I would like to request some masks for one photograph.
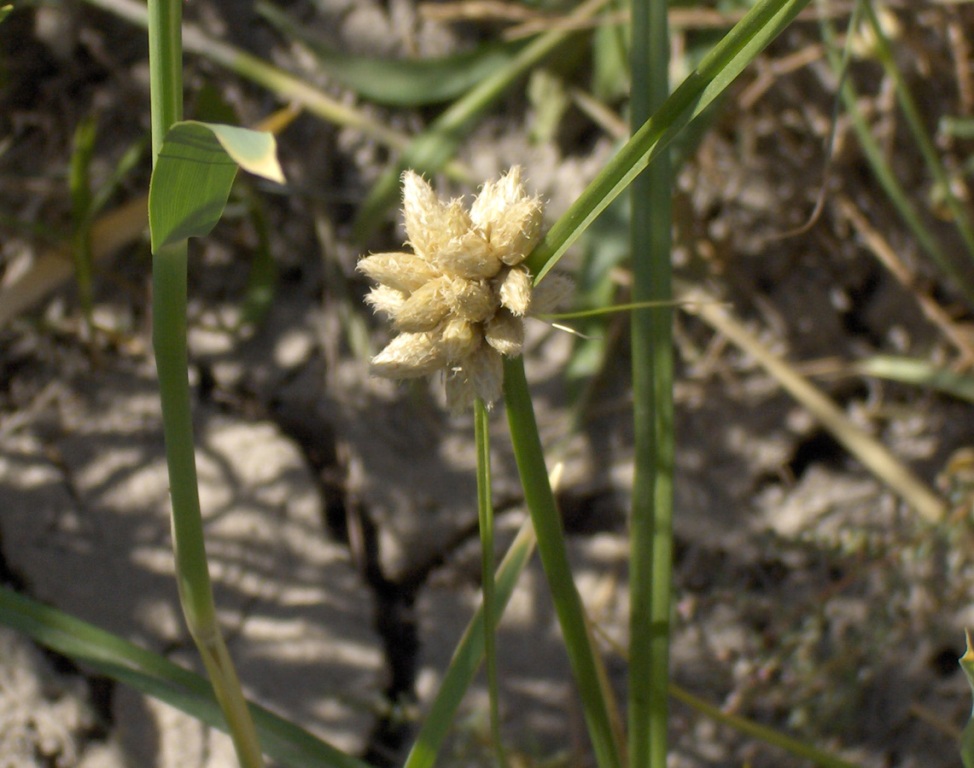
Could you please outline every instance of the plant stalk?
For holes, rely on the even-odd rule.
[[[673,384],[672,339],[671,208],[672,172],[669,152],[663,150],[631,185],[632,301],[654,305],[631,312],[631,347],[634,408],[634,475],[630,521],[630,654],[628,701],[628,755],[631,768],[666,768],[667,746],[670,616],[672,573],[672,496],[674,445],[672,388]],[[666,0],[632,0],[632,63],[631,130],[634,135],[665,102],[669,94],[668,72],[669,56]]]
[[[195,450],[188,375],[187,326],[187,275],[188,243],[184,241],[162,248],[153,254],[153,343],[158,374],[172,507],[172,531],[178,592],[189,630],[200,652],[228,726],[241,766],[245,768],[263,768],[263,758],[250,712],[218,626],[206,556],[195,459]],[[154,165],[167,131],[182,115],[181,0],[148,0],[152,145]]]
[[[488,412],[483,400],[477,397],[474,408],[475,438],[477,449],[477,478],[478,516],[481,541],[483,616],[485,663],[490,703],[490,726],[495,755],[499,768],[506,768],[507,763],[500,726],[499,695],[496,644],[496,631],[497,615],[494,578],[494,526],[491,484],[491,473]]]
[[[597,763],[602,768],[620,768],[622,764],[612,714],[615,708],[594,645],[582,603],[572,577],[561,521],[549,480],[538,430],[521,357],[504,359],[504,388],[510,433],[526,503],[536,532],[538,549],[558,618],[569,659],[582,701],[583,709]]]

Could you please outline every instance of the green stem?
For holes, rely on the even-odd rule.
[[[604,768],[620,768],[622,764],[610,714],[610,695],[598,661],[585,613],[571,573],[562,524],[549,481],[539,434],[525,375],[522,357],[504,360],[504,387],[511,438],[525,498],[537,536],[537,546],[547,579],[571,665],[580,693],[584,712],[598,765]]]
[[[200,652],[243,768],[263,768],[263,758],[250,712],[218,626],[206,556],[195,459],[195,450],[188,374],[187,327],[187,242],[183,241],[161,249],[153,255],[153,342],[158,374],[172,507],[172,529],[178,591],[189,630]],[[168,129],[182,117],[181,0],[149,0],[148,9],[152,143],[154,164]]]
[[[477,609],[455,650],[438,692],[431,704],[414,743],[404,763],[404,768],[431,768],[436,764],[438,752],[447,735],[460,704],[479,667],[481,658],[485,654],[484,641],[485,636],[484,625],[486,619],[483,605]],[[524,522],[499,567],[495,580],[495,610],[494,623],[498,622],[514,591],[517,581],[533,554],[536,541],[531,521]]]
[[[183,242],[160,250],[153,258],[153,343],[159,381],[173,517],[173,541],[179,593],[191,632],[197,627],[212,625],[216,621],[205,549],[195,459],[190,396],[187,374],[188,358],[186,342],[187,270],[187,244]]]
[[[672,335],[672,279],[670,262],[672,173],[669,153],[663,151],[631,185],[632,296],[634,304],[656,304],[650,308],[634,309],[631,318],[631,345],[634,409],[634,474],[630,528],[630,648],[628,729],[629,765],[633,768],[665,768],[667,747],[670,612],[672,573],[672,476],[673,468]],[[669,55],[666,0],[632,0],[632,70],[631,123],[634,134],[667,99]]]
[[[195,460],[191,407],[187,370],[186,319],[186,283],[187,245],[183,242],[160,250],[153,258],[153,340],[159,381],[172,506],[172,528],[178,590],[187,625],[201,655],[224,715],[241,764],[246,768],[260,768],[263,764],[259,742],[238,680],[218,627],[205,548]]]
[[[151,128],[153,164],[157,157],[168,129],[183,117],[182,72],[182,41],[181,36],[182,8],[181,3],[170,0],[148,0],[147,23],[149,47]]]
[[[498,765],[502,768],[507,765],[501,734],[499,706],[499,694],[496,647],[496,626],[497,616],[494,577],[494,526],[491,487],[491,475],[488,412],[483,401],[477,397],[474,410],[475,438],[477,449],[477,469],[478,515],[481,540],[485,662],[489,693],[491,733]]]

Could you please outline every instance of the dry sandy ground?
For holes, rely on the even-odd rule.
[[[355,332],[384,333],[362,314],[348,225],[353,206],[381,169],[382,151],[361,136],[302,118],[282,139],[281,154],[294,194],[268,203],[280,278],[273,306],[260,328],[234,332],[247,272],[239,267],[255,237],[245,221],[226,226],[194,254],[191,347],[202,501],[221,619],[249,695],[343,747],[389,765],[409,741],[411,715],[429,700],[479,594],[471,424],[446,414],[436,385],[403,387],[369,378]],[[925,526],[809,418],[760,367],[691,316],[679,320],[676,588],[673,672],[676,682],[717,705],[831,748],[867,768],[957,766],[955,735],[970,710],[970,695],[956,665],[971,614],[970,531]],[[0,558],[4,577],[23,591],[188,665],[197,664],[180,616],[171,571],[166,479],[146,313],[147,259],[138,245],[102,269],[97,282],[98,354],[91,355],[71,286],[0,331]],[[821,182],[823,136],[832,105],[823,68],[812,64],[757,95],[749,74],[681,176],[677,205],[680,274],[712,284],[763,341],[790,359],[812,361],[902,349],[939,349],[939,332],[924,320],[911,294],[880,268],[849,223],[828,207],[820,226],[787,241],[771,237],[807,217]],[[234,765],[227,739],[164,706],[75,668],[6,630],[0,632],[0,766],[215,768]],[[622,689],[625,664],[611,648],[626,637],[626,516],[631,448],[624,320],[614,317],[603,329],[612,360],[595,386],[580,431],[571,432],[564,370],[576,340],[535,326],[528,368],[546,445],[566,465],[560,495],[580,590],[605,637],[609,670]],[[142,104],[144,52],[133,30],[82,5],[77,16],[55,19],[73,34],[61,49],[37,18],[15,19],[23,57],[4,126],[16,140],[0,168],[0,195],[10,210],[36,221],[65,215],[64,189],[37,180],[63,172],[72,122],[98,104],[119,138],[105,153],[112,158],[143,129],[129,102]],[[565,765],[589,765],[582,722],[539,567],[532,564],[507,614],[500,638],[504,733],[526,759],[559,758]],[[974,429],[971,407],[923,392],[845,376],[820,382],[851,417],[867,427],[931,484]],[[528,140],[531,107],[513,97],[475,132],[460,157],[483,179],[517,162],[556,218],[612,152],[612,140],[588,128],[543,144]],[[348,50],[397,55],[410,51],[440,52],[469,42],[468,30],[419,20],[410,1],[294,5],[309,25]],[[805,765],[675,704],[672,719],[673,768]],[[904,255],[916,246],[896,228],[844,132],[835,158],[835,189],[877,216]],[[502,548],[524,518],[501,407],[494,410],[495,484]],[[488,765],[485,693],[480,685],[469,696],[443,765]],[[219,31],[293,66],[301,60],[261,25],[247,25],[214,1],[193,10]],[[246,120],[272,107],[262,93],[220,74]],[[43,247],[22,233],[4,243],[5,280]],[[814,41],[814,30],[803,26],[762,67]],[[369,244],[373,250],[396,249],[404,236],[391,225]],[[192,59],[187,78],[193,89],[216,74],[212,66]],[[378,117],[414,129],[422,116],[375,112]],[[9,179],[34,179],[32,197]]]

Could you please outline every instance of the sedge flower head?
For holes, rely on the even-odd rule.
[[[552,311],[570,293],[571,283],[566,278],[552,274],[537,288],[523,262],[542,234],[543,204],[539,197],[528,195],[521,181],[520,168],[514,167],[499,179],[485,184],[468,210],[461,199],[441,201],[424,178],[409,170],[403,174],[403,213],[410,252],[370,254],[359,261],[358,269],[377,284],[366,298],[376,311],[388,316],[398,334],[370,363],[373,374],[393,379],[419,378],[441,371],[445,374],[448,406],[454,410],[465,409],[479,396],[489,407],[502,395],[503,358],[521,355],[524,342],[524,316]]]

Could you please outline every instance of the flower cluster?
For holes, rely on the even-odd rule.
[[[370,363],[373,373],[390,379],[420,378],[440,370],[446,373],[447,403],[457,411],[471,405],[477,396],[490,406],[502,394],[503,356],[514,357],[522,353],[524,338],[523,318],[530,312],[550,312],[568,295],[572,284],[565,278],[551,275],[535,289],[529,271],[521,264],[541,236],[543,204],[540,198],[526,194],[517,166],[496,181],[486,183],[468,211],[459,198],[443,203],[420,175],[408,170],[403,175],[404,220],[408,241],[414,252],[376,253],[359,260],[358,269],[377,284],[366,299],[374,308],[388,316],[399,333]]]

